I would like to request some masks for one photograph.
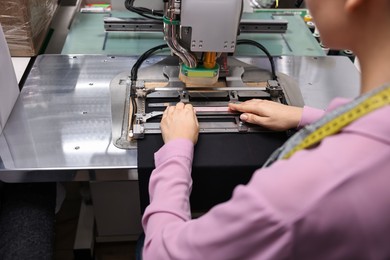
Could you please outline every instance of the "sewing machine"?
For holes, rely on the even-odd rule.
[[[130,75],[125,72],[115,77],[110,84],[112,103],[113,120],[120,120],[120,122],[113,121],[113,142],[117,147],[127,149],[136,149],[136,140],[143,138],[145,134],[160,133],[159,120],[164,109],[179,102],[190,103],[194,106],[199,120],[201,133],[228,133],[269,131],[263,128],[240,121],[239,114],[228,110],[228,102],[239,102],[254,98],[267,99],[290,105],[303,106],[303,99],[296,81],[287,75],[276,72],[274,61],[267,49],[258,42],[247,39],[237,39],[238,34],[253,33],[285,33],[288,23],[285,19],[271,20],[258,20],[242,19],[243,2],[234,0],[203,1],[171,0],[166,3],[162,21],[147,19],[131,19],[105,18],[105,28],[109,31],[159,31],[163,23],[163,36],[168,45],[161,45],[141,56],[133,67]],[[237,45],[248,45],[252,48],[257,47],[268,56],[269,63],[266,69],[254,66],[234,57]],[[157,63],[139,70],[143,61],[155,51],[169,47],[172,55]],[[140,24],[152,26],[139,27]]]

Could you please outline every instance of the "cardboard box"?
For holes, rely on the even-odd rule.
[[[8,0],[4,1],[1,1],[0,16],[0,20],[11,55],[12,56],[34,56],[38,54],[46,37],[51,20],[57,7],[57,0]]]

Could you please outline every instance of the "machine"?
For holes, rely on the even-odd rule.
[[[179,79],[185,83],[189,88],[193,85],[213,85],[218,82],[219,75],[219,71],[226,69],[226,55],[218,65],[217,57],[227,53],[234,53],[237,42],[238,27],[240,20],[242,9],[242,1],[234,1],[236,0],[224,1],[222,5],[220,1],[182,1],[184,2],[172,0],[168,2],[163,19],[164,25],[164,36],[167,43],[172,52],[181,59],[181,63],[179,70]]]
[[[200,133],[228,133],[269,131],[258,126],[248,124],[240,121],[239,114],[229,111],[228,102],[239,102],[254,98],[268,99],[287,104],[302,106],[303,102],[298,85],[288,76],[276,73],[273,58],[261,44],[251,40],[237,39],[238,35],[248,33],[285,33],[288,21],[280,20],[259,21],[241,19],[244,2],[235,0],[194,1],[188,0],[169,0],[165,4],[162,20],[142,13],[147,19],[127,19],[109,18],[105,19],[106,30],[111,31],[123,30],[150,31],[158,31],[163,23],[163,35],[167,44],[157,46],[142,54],[131,70],[131,75],[125,72],[114,78],[110,85],[112,101],[113,125],[113,141],[116,147],[127,149],[134,149],[138,146],[136,140],[143,138],[145,134],[160,133],[159,122],[164,109],[179,102],[190,103],[195,107],[200,125]],[[233,56],[237,45],[243,44],[255,47],[268,56],[268,64],[262,69],[246,63]],[[150,66],[140,68],[142,63],[155,52],[169,47],[171,55]],[[152,14],[161,13],[153,10]]]

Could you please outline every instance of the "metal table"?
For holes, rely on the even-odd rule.
[[[37,57],[3,132],[0,136],[0,180],[7,182],[70,181],[99,180],[122,180],[137,179],[137,151],[118,149],[111,142],[111,112],[109,82],[118,74],[130,70],[137,57],[132,56],[78,55],[43,55]],[[346,97],[353,97],[359,94],[360,74],[347,57],[298,57],[290,56],[275,58],[277,71],[293,77],[300,87],[306,105],[324,108],[331,99],[337,96]],[[269,64],[265,57],[239,57],[241,61],[269,70]],[[143,67],[162,60],[165,56],[156,56],[146,61]]]

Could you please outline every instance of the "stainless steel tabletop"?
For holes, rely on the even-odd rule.
[[[111,142],[111,109],[109,83],[118,74],[130,70],[137,57],[94,55],[43,55],[38,56],[21,92],[3,132],[0,136],[0,180],[10,182],[51,181],[137,179],[137,151],[118,149]],[[353,64],[345,57],[281,57],[275,59],[277,71],[288,75],[296,79],[301,90],[306,105],[324,108],[331,99],[337,96],[346,97],[355,97],[358,93],[360,76]],[[269,68],[268,60],[260,57],[250,58],[241,57],[240,60],[263,68]],[[164,56],[156,56],[146,61],[143,66],[161,61]]]

